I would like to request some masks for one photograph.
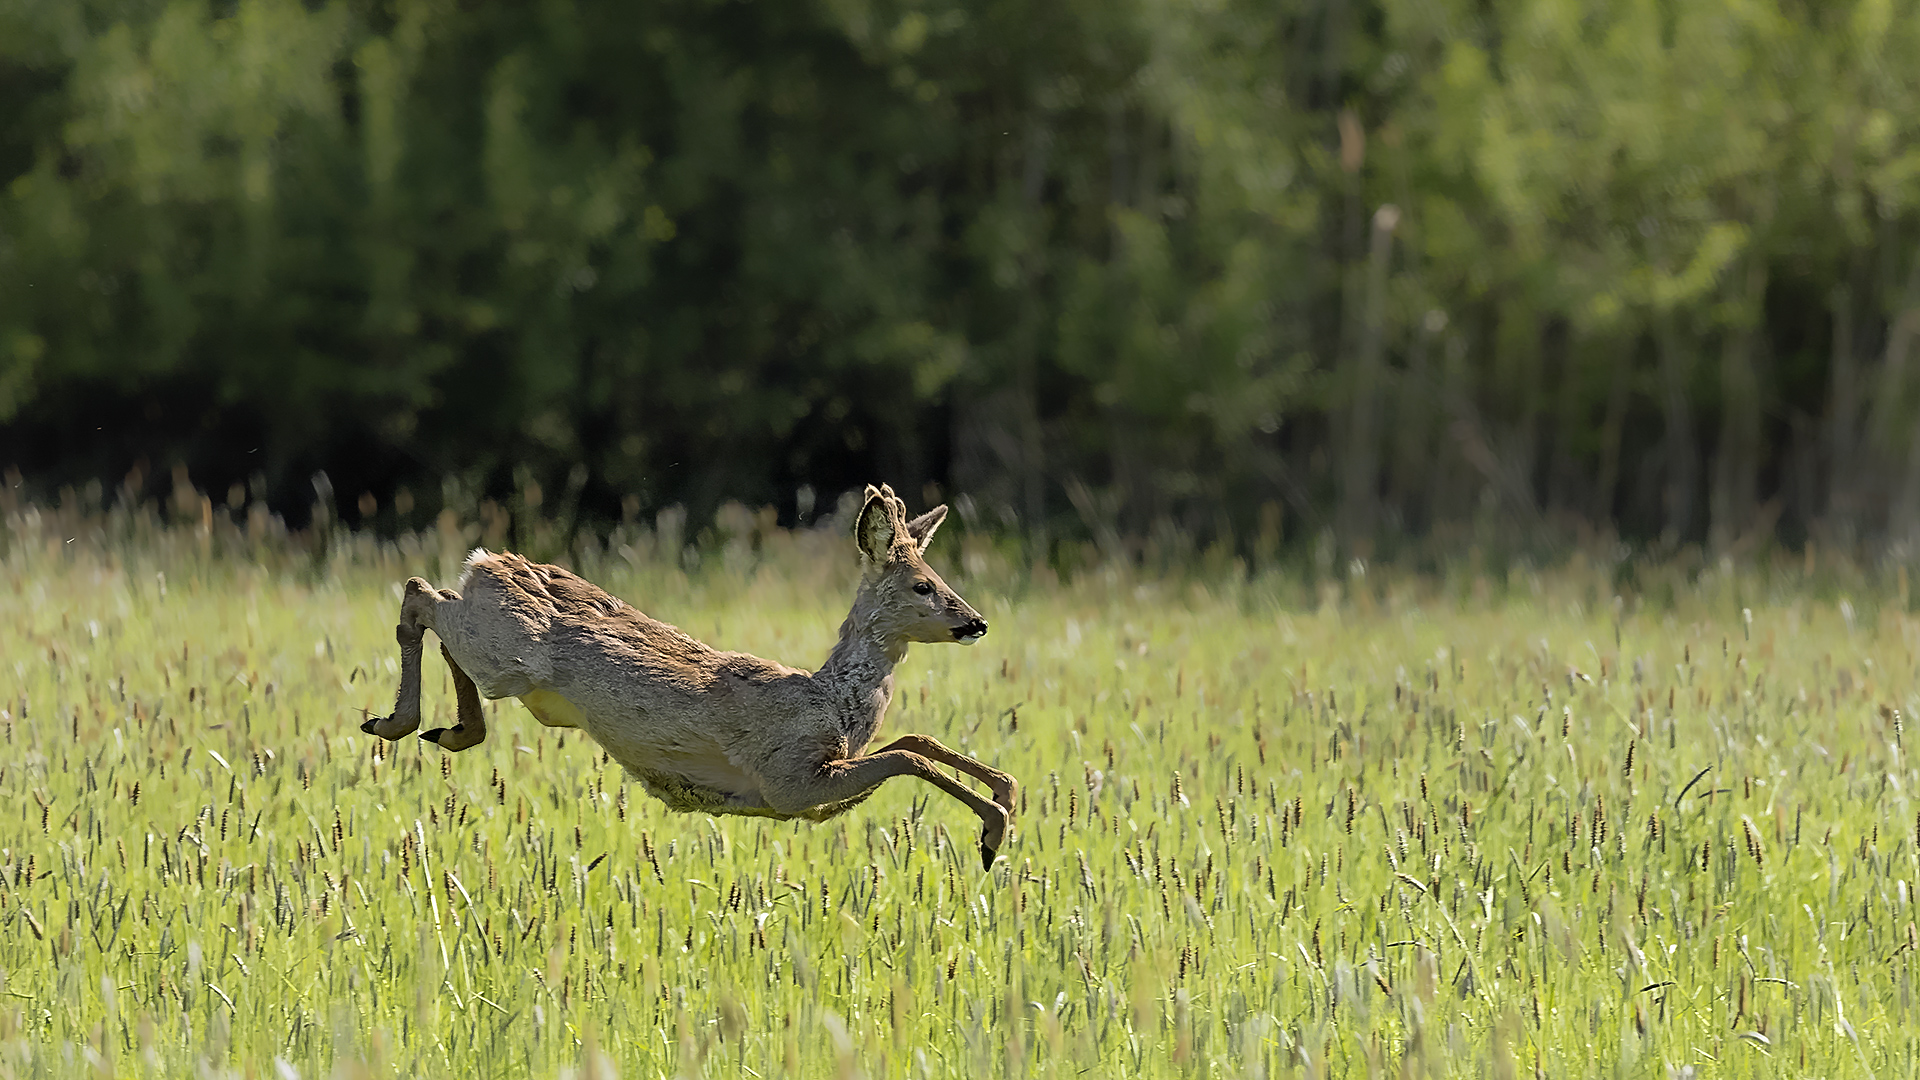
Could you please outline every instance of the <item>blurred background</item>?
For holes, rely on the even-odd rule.
[[[201,489],[220,505],[397,530],[429,524],[444,506],[498,496],[591,524],[683,507],[696,524],[733,499],[802,523],[870,479],[958,504],[973,526],[1090,543],[1115,556],[1171,535],[1248,551],[1316,547],[1373,556],[1463,537],[1740,553],[1774,545],[1902,548],[1920,532],[1920,12],[1907,0],[1070,0],[1040,5],[999,0],[537,0],[0,0],[0,465],[15,496],[102,504]]]

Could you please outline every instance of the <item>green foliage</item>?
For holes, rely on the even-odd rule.
[[[930,480],[970,492],[988,518],[1138,538],[1165,521],[1217,536],[1251,535],[1259,518],[1302,538],[1337,523],[1354,550],[1404,529],[1585,519],[1643,537],[1750,544],[1779,524],[1839,540],[1920,529],[1919,386],[1908,358],[1920,328],[1920,75],[1920,19],[1895,0],[1826,7],[1782,0],[1657,4],[1135,0],[1036,7],[978,0],[845,0],[770,8],[602,2],[4,0],[0,18],[0,451],[56,483],[186,462],[205,487],[246,481],[291,510],[315,467],[329,468],[344,499],[457,480],[499,492],[518,471],[580,489],[589,508],[786,501],[803,482],[836,492],[882,474],[911,490]]]

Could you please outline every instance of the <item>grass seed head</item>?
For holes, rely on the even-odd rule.
[[[1755,824],[1749,816],[1743,814],[1741,818],[1747,851],[1757,867],[1764,867],[1765,861],[1760,834]]]

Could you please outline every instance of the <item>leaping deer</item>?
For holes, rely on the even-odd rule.
[[[824,821],[860,803],[888,778],[920,777],[962,801],[980,817],[982,865],[990,868],[1015,808],[1018,786],[1014,778],[920,734],[905,735],[872,754],[864,754],[894,696],[893,669],[911,642],[975,642],[988,624],[924,562],[924,549],[948,513],[944,504],[908,521],[903,502],[885,485],[868,488],[854,529],[864,571],[852,608],[823,667],[811,673],[747,654],[717,651],[563,569],[507,553],[473,552],[458,590],[437,590],[419,576],[406,581],[396,633],[401,652],[400,683],[392,716],[368,718],[361,730],[394,741],[419,727],[423,631],[438,634],[458,696],[456,726],[425,731],[421,737],[453,752],[477,745],[487,736],[480,700],[517,697],[544,726],[581,728],[651,794],[678,811]],[[946,764],[986,784],[991,801],[940,769]]]

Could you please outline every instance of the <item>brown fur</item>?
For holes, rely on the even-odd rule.
[[[396,740],[419,727],[420,660],[425,629],[434,630],[455,676],[459,722],[421,735],[452,751],[476,745],[487,735],[480,698],[519,697],[544,725],[582,728],[652,794],[676,810],[820,821],[850,809],[891,776],[914,775],[952,794],[982,818],[982,860],[990,866],[1016,804],[1017,784],[1011,777],[920,735],[907,735],[870,755],[864,754],[893,697],[893,670],[911,642],[973,641],[987,625],[924,561],[925,546],[947,513],[944,505],[908,522],[903,504],[887,487],[869,488],[855,529],[864,571],[854,603],[826,664],[812,673],[743,653],[717,651],[634,608],[567,570],[504,553],[474,552],[459,590],[437,590],[417,576],[406,583],[397,633],[403,667],[393,715],[366,720],[363,731]],[[985,783],[992,793],[990,801],[940,769],[942,763]]]

